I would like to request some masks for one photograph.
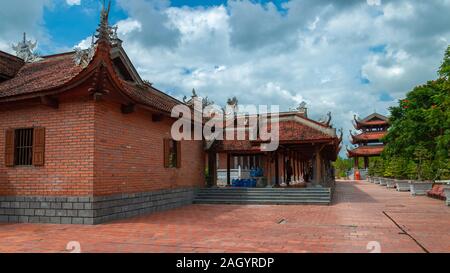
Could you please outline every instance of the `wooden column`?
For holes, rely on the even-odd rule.
[[[369,158],[368,157],[364,157],[364,168],[367,169],[368,169],[369,165]]]
[[[319,184],[321,182],[322,176],[322,160],[320,152],[320,149],[316,149],[316,160],[315,169],[316,167],[315,176],[315,182]]]
[[[265,158],[266,160],[265,164],[266,168],[267,181],[267,185],[271,185],[272,183],[272,166],[271,162],[272,160],[272,153],[267,153]]]
[[[295,151],[291,152],[291,160],[292,158],[291,164],[293,172],[293,174],[292,181],[296,181],[297,180],[297,176],[296,159],[295,152],[293,152]]]
[[[285,172],[286,168],[285,159],[286,161],[286,156],[285,152],[283,152],[281,158],[281,175],[282,179],[281,183],[286,182],[286,174]]]
[[[209,153],[208,154],[208,169],[209,177],[208,186],[216,186],[217,184],[217,155],[215,152],[211,152]]]
[[[227,167],[227,185],[230,186],[231,184],[231,176],[230,169],[231,157],[229,153],[227,153],[227,165],[226,163]]]
[[[275,157],[275,185],[279,185],[280,184],[279,167],[279,156],[278,152],[276,152]]]

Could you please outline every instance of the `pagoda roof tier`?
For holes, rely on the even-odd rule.
[[[381,138],[382,138],[388,133],[385,131],[377,131],[373,132],[364,132],[360,134],[356,135],[351,134],[352,140],[352,144],[360,143],[375,142],[381,142]]]
[[[354,119],[355,123],[354,126],[358,130],[366,128],[381,127],[387,127],[389,122],[388,118],[382,115],[377,113],[374,113],[370,115],[363,119],[357,119],[355,114]]]
[[[348,150],[347,148],[348,156],[348,157],[367,156],[379,156],[382,152],[384,149],[384,145],[374,145],[370,146],[360,146],[352,150]]]

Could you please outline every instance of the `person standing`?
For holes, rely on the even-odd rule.
[[[286,183],[288,187],[289,185],[292,180],[291,181],[293,173],[293,168],[292,168],[290,160],[287,160],[285,166],[286,166],[286,170],[285,170],[287,178],[286,176]]]

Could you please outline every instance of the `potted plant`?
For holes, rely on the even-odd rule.
[[[450,206],[450,185],[447,185],[444,189],[444,194],[446,198],[446,202],[447,206]]]
[[[428,191],[432,189],[433,185],[432,178],[433,180],[433,171],[431,157],[428,151],[422,147],[417,147],[414,153],[414,155],[418,163],[417,166],[417,176],[418,180],[412,180],[410,183],[410,190],[412,195],[426,195]]]
[[[415,196],[418,195],[426,195],[428,191],[432,189],[433,185],[433,182],[431,181],[411,181],[410,184],[410,188],[411,194]]]
[[[386,187],[389,188],[395,188],[396,186],[397,181],[400,181],[396,179],[387,179]]]

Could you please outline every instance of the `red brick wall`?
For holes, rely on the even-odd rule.
[[[219,153],[217,154],[218,160],[218,169],[226,169],[227,167],[227,154],[225,153]],[[233,165],[233,163],[231,160],[231,165]],[[233,160],[233,157],[230,159]]]
[[[163,159],[163,138],[170,138],[170,131],[173,120],[166,118],[159,122],[153,122],[149,112],[138,108],[136,112],[126,115],[121,113],[119,104],[105,101],[95,104],[95,150],[94,195],[106,195],[120,193],[130,193],[182,187],[204,186],[204,160],[203,145],[201,141],[183,141],[181,145],[181,169],[170,169],[164,168]]]
[[[94,120],[94,104],[86,98],[61,98],[60,106],[57,110],[43,105],[38,102],[28,103],[0,105],[0,195],[22,195],[26,196],[41,195],[63,196],[72,195],[92,195],[93,170]],[[9,128],[34,127],[45,127],[46,135],[45,166],[39,167],[30,166],[22,167],[5,167],[4,157],[5,153],[5,130]]]
[[[0,105],[0,195],[32,195],[71,196],[103,195],[140,192],[181,187],[204,186],[204,157],[202,141],[182,141],[182,160],[180,169],[166,169],[163,165],[163,138],[170,137],[171,120],[167,117],[160,122],[152,122],[150,112],[140,109],[133,113],[125,115],[120,112],[120,104],[111,102],[94,102],[85,96],[76,96],[77,92],[71,92],[71,94],[60,98],[59,109],[48,108],[38,102]],[[41,167],[30,166],[24,167],[5,167],[4,160],[5,150],[5,129],[10,128],[34,127],[46,127],[45,165]]]

